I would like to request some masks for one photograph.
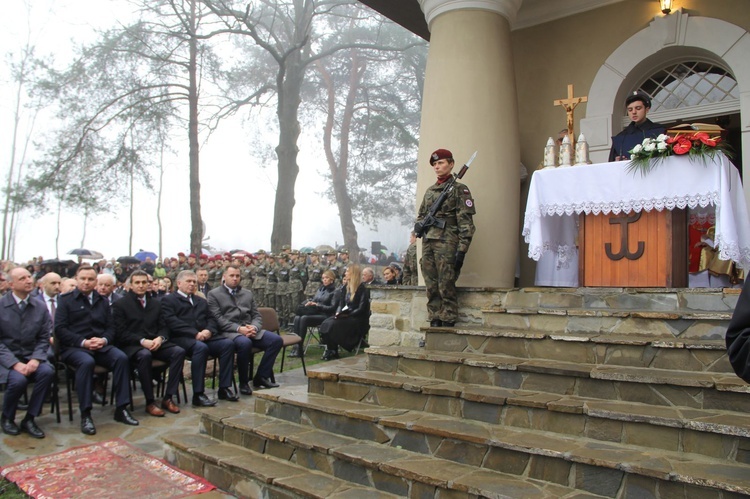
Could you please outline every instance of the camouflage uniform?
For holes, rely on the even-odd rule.
[[[456,181],[454,190],[445,200],[436,214],[436,218],[445,220],[446,224],[444,230],[432,225],[423,237],[421,268],[427,291],[428,301],[427,307],[430,321],[438,320],[455,324],[458,316],[457,292],[455,285],[458,275],[454,268],[457,252],[467,252],[475,230],[473,219],[475,212],[474,202],[468,187]],[[447,182],[441,184],[435,183],[427,189],[418,213],[418,221],[424,218],[433,204],[448,184]]]
[[[267,280],[266,273],[267,275],[267,265],[265,261],[265,252],[258,252],[259,259],[253,267],[253,279],[252,290],[257,306],[262,307],[266,307],[265,291]]]
[[[302,279],[306,271],[305,265],[300,261],[292,263],[290,267],[287,300],[288,298],[289,308],[287,317],[288,323],[293,323],[295,314],[296,307],[301,303],[304,297],[303,292],[304,289]]]
[[[276,295],[276,289],[278,281],[278,272],[272,254],[267,258],[267,276],[265,298],[266,306],[277,310]]]
[[[406,254],[403,269],[402,285],[416,286],[418,285],[417,254],[417,247],[416,243],[411,243],[408,248]]]
[[[319,262],[316,262],[309,265],[307,269],[308,281],[305,290],[305,296],[308,298],[312,298],[322,284],[322,274],[327,269],[327,265]]]
[[[290,277],[290,266],[286,258],[282,258],[277,270],[278,282],[276,292],[276,310],[282,326],[284,326],[288,320],[290,307],[289,299]]]
[[[336,277],[335,282],[335,287],[341,287],[342,281],[345,271],[345,267],[339,260],[335,260],[332,262],[326,262],[326,270],[331,270]]]
[[[240,269],[241,271],[241,279],[240,284],[242,288],[247,289],[251,289],[253,281],[253,270],[252,265],[249,261],[248,263],[242,265]]]
[[[213,290],[219,283],[217,276],[220,276],[220,272],[216,265],[216,261],[212,259],[212,263],[209,265],[208,272],[208,283]]]

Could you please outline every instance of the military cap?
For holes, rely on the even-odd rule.
[[[450,150],[444,149],[437,149],[431,154],[430,159],[430,165],[432,165],[439,160],[444,159],[453,160],[453,156]]]
[[[260,249],[255,253],[258,255],[264,255],[266,254],[265,250],[261,249]]]
[[[349,250],[345,248],[341,250],[340,249],[339,254],[347,254],[347,255],[349,254]]]
[[[314,250],[309,253],[312,256],[320,256],[320,253],[317,251]]]
[[[638,101],[642,101],[647,109],[651,107],[651,100],[649,96],[643,92],[639,91],[635,91],[627,97],[625,102],[625,106],[629,106],[632,103]]]
[[[196,254],[194,253],[190,253],[189,256],[189,258],[196,258]]]
[[[178,257],[184,257],[186,256],[184,252],[179,252],[178,255]]]
[[[301,251],[294,249],[289,252],[293,255],[299,255]]]
[[[288,245],[283,245],[281,249],[282,249],[282,251],[286,250],[290,250],[291,248],[291,246],[287,244]]]
[[[269,258],[275,258],[276,256],[276,255],[270,252],[265,255]]]

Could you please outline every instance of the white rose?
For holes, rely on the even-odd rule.
[[[645,138],[642,142],[642,146],[644,146],[644,147],[652,143],[654,141],[650,138]]]
[[[636,155],[640,153],[643,149],[643,146],[639,144],[637,144],[632,150],[631,152]]]
[[[669,137],[668,135],[664,134],[660,134],[657,138],[656,140],[659,142],[666,142],[666,141]]]
[[[666,151],[668,147],[666,143],[666,142],[659,141],[657,145],[657,150],[661,152]]]
[[[644,145],[643,150],[646,152],[652,152],[657,149],[655,148],[657,147],[655,143],[651,142],[651,143]]]

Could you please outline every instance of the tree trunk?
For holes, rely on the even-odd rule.
[[[281,66],[277,80],[279,90],[278,97],[277,112],[279,123],[279,143],[276,149],[278,161],[277,167],[278,177],[274,209],[274,216],[271,240],[271,250],[275,253],[279,252],[284,244],[291,244],[292,233],[293,210],[295,203],[295,185],[299,170],[297,162],[298,149],[297,142],[300,132],[298,116],[301,99],[301,87],[304,79],[305,67],[300,61],[300,53],[294,53],[287,59],[287,63]]]
[[[159,258],[163,260],[163,231],[161,215],[161,211],[163,188],[164,166],[164,141],[162,137],[161,142],[159,168],[159,182],[157,202],[157,214],[158,234],[158,252]]]
[[[79,247],[84,249],[85,245],[85,241],[87,230],[87,225],[89,213],[89,209],[87,207],[84,211],[83,230],[81,242]]]
[[[61,210],[63,199],[63,195],[61,192],[59,195],[57,210],[56,236],[55,241],[55,258],[59,258],[59,242],[61,230]]]
[[[190,0],[191,12],[189,34],[190,38],[189,45],[189,92],[188,96],[189,110],[189,179],[191,219],[190,252],[197,254],[201,253],[203,232],[200,197],[199,162],[198,113],[197,53],[196,22],[196,0]]]
[[[128,255],[133,255],[132,247],[133,247],[134,214],[134,164],[135,163],[131,162],[130,167],[130,189],[129,230]]]

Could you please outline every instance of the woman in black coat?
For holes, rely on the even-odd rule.
[[[356,348],[369,329],[370,305],[370,296],[369,289],[361,281],[361,267],[355,263],[347,267],[344,278],[345,286],[341,290],[336,314],[322,322],[320,327],[321,341],[328,346],[322,360],[329,360],[339,358],[338,347],[340,346],[350,351]]]
[[[335,300],[335,275],[330,269],[323,272],[321,279],[322,284],[311,299],[300,304],[297,309],[293,322],[293,332],[302,338],[301,344],[304,345],[304,341],[308,327],[318,326],[326,319],[331,316],[336,312],[337,304]],[[297,344],[295,348],[289,355],[293,357],[299,355],[299,349]]]

